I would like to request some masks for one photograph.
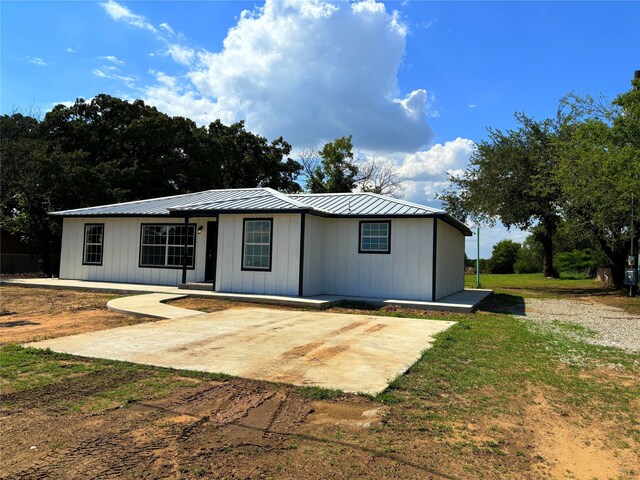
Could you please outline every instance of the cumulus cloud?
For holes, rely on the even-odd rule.
[[[400,172],[402,176],[416,181],[423,180],[432,179],[454,171],[461,173],[461,169],[467,164],[469,159],[475,148],[473,141],[459,137],[454,140],[446,142],[443,144],[436,144],[426,150],[417,152],[406,156],[400,168]]]
[[[152,32],[157,32],[156,28],[147,21],[145,17],[134,13],[126,7],[112,0],[107,1],[109,2],[101,3],[100,4],[106,12],[113,20],[125,23],[133,27],[148,30]]]
[[[192,118],[219,118],[225,122],[245,120],[248,128],[270,138],[282,135],[294,145],[305,145],[330,140],[350,133],[359,147],[380,152],[412,152],[429,144],[433,134],[427,124],[429,96],[424,88],[402,94],[396,78],[405,52],[407,30],[397,13],[388,11],[384,4],[369,0],[351,3],[321,1],[267,0],[264,6],[243,12],[235,26],[230,29],[220,52],[196,51],[179,43],[161,38],[167,45],[167,53],[179,64],[187,67],[183,92],[179,93],[160,83],[143,88],[147,101],[166,106],[168,113],[189,112]],[[143,18],[128,11],[126,15],[116,8],[122,18]]]
[[[169,55],[173,58],[173,60],[182,65],[186,65],[187,66],[191,64],[195,57],[195,52],[193,49],[177,44],[170,44],[167,51]]]
[[[68,53],[77,53],[78,49],[77,48],[69,47],[64,50]]]

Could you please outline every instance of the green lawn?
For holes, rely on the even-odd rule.
[[[637,478],[638,468],[626,459],[636,458],[640,450],[640,417],[637,410],[640,393],[640,356],[617,349],[589,345],[579,339],[593,333],[560,323],[552,330],[538,328],[521,319],[499,312],[514,302],[522,302],[522,295],[607,295],[616,300],[624,297],[600,287],[590,280],[548,280],[539,275],[482,275],[483,286],[500,291],[489,310],[467,315],[450,315],[456,324],[436,337],[435,344],[403,375],[394,380],[385,392],[370,399],[373,406],[385,405],[388,410],[382,425],[366,430],[350,430],[335,426],[335,435],[343,447],[307,442],[304,437],[299,437],[286,454],[295,459],[296,471],[302,477],[320,459],[330,458],[337,477],[342,469],[368,460],[353,460],[354,451],[347,445],[357,445],[371,451],[371,462],[386,455],[404,458],[440,471],[456,471],[455,478],[542,478],[529,475],[536,467],[546,471],[554,454],[539,448],[536,430],[540,422],[551,421],[583,439],[588,438],[604,446],[609,461],[618,461],[616,479]],[[51,392],[69,392],[52,397],[58,415],[100,411],[118,405],[129,405],[168,395],[177,390],[191,387],[185,376],[225,380],[221,377],[109,361],[85,359],[10,345],[0,348],[2,382],[3,400],[8,405],[28,399],[30,390],[43,392],[42,386],[51,386]],[[364,401],[352,396],[341,396],[340,392],[308,388],[297,390],[300,394],[314,398],[335,398],[341,402]],[[414,316],[422,318],[423,313],[366,310],[367,314]],[[437,452],[437,460],[419,456],[428,451]],[[402,476],[402,472],[389,471],[390,476]]]

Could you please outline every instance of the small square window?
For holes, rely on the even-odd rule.
[[[371,221],[360,221],[359,244],[359,253],[379,253],[386,254],[390,253],[390,239],[391,221],[385,221],[375,222]]]

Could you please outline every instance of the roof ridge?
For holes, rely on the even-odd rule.
[[[187,207],[198,205],[220,203],[235,201],[240,200],[245,200],[262,197],[268,196],[268,192],[264,192],[264,188],[250,189],[253,190],[259,190],[263,192],[262,194],[253,195],[238,197],[221,199],[215,200],[211,200],[198,202],[194,202],[172,206],[167,208],[169,210],[177,210],[182,208]],[[242,189],[230,189],[233,190],[244,190]]]
[[[278,191],[269,187],[264,187],[264,189],[268,191],[278,198],[292,203],[297,206],[304,208],[312,208],[311,206],[297,200],[290,198],[292,194],[286,194]]]

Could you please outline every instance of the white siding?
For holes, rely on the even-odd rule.
[[[298,295],[299,277],[300,232],[301,218],[300,214],[284,214],[262,215],[219,215],[218,257],[216,276],[216,291],[226,292],[287,295]],[[243,222],[244,218],[273,218],[272,268],[270,272],[246,271],[241,270],[242,260]]]
[[[182,269],[164,268],[145,268],[139,267],[140,240],[141,224],[183,223],[183,219],[175,218],[142,217],[122,218],[68,218],[64,218],[60,267],[60,278],[130,283],[139,283],[161,285],[176,285],[182,282]],[[84,225],[88,223],[104,223],[103,258],[103,266],[92,266],[82,265],[83,255]],[[206,227],[207,221],[215,221],[215,218],[197,218],[189,221],[203,227],[202,233],[196,236],[196,270],[187,270],[187,282],[203,281],[205,265]]]
[[[319,217],[311,215],[306,215],[305,220],[304,273],[304,279],[303,283],[304,287],[303,296],[310,296],[324,293],[323,283],[324,251],[323,232],[326,224],[329,220]]]
[[[308,291],[305,283],[305,296],[319,293],[352,296],[427,300],[431,300],[433,222],[431,218],[411,219],[399,218],[391,219],[391,254],[358,254],[359,228],[359,219],[333,219],[321,219],[319,224],[312,227],[315,236],[318,229],[322,229],[322,259],[305,250],[305,268],[320,264],[322,279],[321,288],[313,281]],[[315,273],[305,271],[305,278]],[[313,249],[313,242],[306,244]]]
[[[436,275],[436,300],[464,289],[464,258],[465,244],[464,235],[458,230],[443,221],[439,220],[437,228],[437,252]]]

